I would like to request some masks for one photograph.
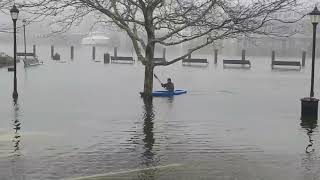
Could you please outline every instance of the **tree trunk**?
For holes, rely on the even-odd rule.
[[[146,23],[145,26],[147,34],[148,41],[145,52],[145,61],[146,59],[145,66],[145,73],[144,86],[144,90],[143,95],[145,98],[152,99],[153,81],[153,68],[154,70],[153,62],[155,45],[154,38],[155,40],[155,36],[153,24],[153,9],[146,9],[145,13],[144,11],[145,23]]]
[[[145,97],[152,98],[153,84],[153,72],[154,68],[152,60],[153,60],[154,56],[154,44],[150,42],[146,49],[146,56],[145,71],[144,88],[144,92],[143,92]]]
[[[148,63],[145,66],[145,72],[144,87],[144,91],[145,95],[150,96],[152,95],[153,85],[153,69],[154,69],[152,65]]]

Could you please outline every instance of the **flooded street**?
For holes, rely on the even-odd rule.
[[[18,66],[18,88],[19,98],[16,107],[12,100],[13,73],[4,68],[0,69],[0,180],[65,179],[142,179],[151,180],[184,179],[253,180],[263,179],[274,180],[308,180],[317,179],[320,175],[320,146],[317,122],[301,122],[300,117],[301,106],[300,98],[308,96],[310,91],[310,55],[308,55],[305,68],[299,70],[270,70],[271,57],[251,57],[248,51],[248,58],[252,64],[251,69],[231,68],[223,68],[221,60],[236,57],[219,56],[218,65],[213,64],[213,55],[194,55],[194,57],[207,57],[210,64],[206,67],[196,67],[182,66],[180,62],[168,67],[157,67],[154,72],[164,83],[167,78],[171,77],[177,89],[186,89],[189,93],[171,98],[154,98],[152,104],[144,103],[139,94],[143,87],[144,68],[138,61],[134,64],[103,64],[103,47],[97,48],[97,62],[91,61],[91,47],[75,47],[75,60],[70,60],[69,47],[57,47],[56,51],[62,54],[62,59],[65,63],[49,60],[50,46],[39,46],[37,50],[44,65],[34,67],[24,68],[21,62]],[[315,97],[320,97],[319,89],[320,85],[319,63],[317,61],[315,75]],[[309,143],[309,136],[313,139],[313,146],[309,149],[311,154],[304,151]],[[154,90],[163,90],[158,81],[154,79]],[[174,52],[169,50],[167,55],[172,56]],[[3,45],[2,49],[11,49]]]

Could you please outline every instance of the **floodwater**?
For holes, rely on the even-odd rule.
[[[61,53],[63,63],[49,60],[50,46],[43,45],[36,48],[40,58],[44,61],[44,65],[24,69],[21,62],[18,66],[18,87],[19,99],[15,106],[12,100],[13,73],[4,68],[0,69],[0,180],[67,179],[121,179],[172,180],[205,179],[230,180],[257,180],[261,179],[276,180],[311,180],[320,178],[320,145],[317,121],[300,121],[300,98],[308,96],[310,89],[310,58],[307,59],[306,67],[300,71],[282,69],[270,70],[270,57],[250,57],[252,69],[234,68],[223,68],[219,57],[218,65],[213,65],[213,55],[194,55],[200,57],[208,56],[210,62],[208,67],[198,67],[182,66],[180,62],[169,67],[158,67],[154,71],[163,82],[167,77],[171,77],[177,88],[189,90],[187,94],[170,98],[154,98],[153,103],[144,103],[139,94],[143,86],[143,66],[139,64],[105,64],[91,60],[91,47],[75,47],[75,58],[72,62],[69,57],[69,48],[59,47],[55,49]],[[319,89],[319,63],[316,63],[315,96],[320,98]],[[103,48],[97,48],[97,60],[102,60]],[[155,79],[153,88],[162,89]],[[10,51],[10,47],[2,45],[2,49]],[[311,138],[313,145],[306,150]],[[169,57],[174,53],[168,50]]]

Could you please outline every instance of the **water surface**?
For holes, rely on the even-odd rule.
[[[300,121],[300,98],[308,96],[310,89],[310,64],[308,59],[306,67],[300,71],[282,69],[270,70],[270,57],[250,57],[252,69],[234,68],[223,68],[220,56],[218,65],[213,65],[213,55],[194,55],[194,57],[208,57],[210,62],[208,67],[195,67],[183,66],[179,63],[169,67],[160,67],[155,69],[156,75],[164,81],[167,77],[171,77],[177,88],[189,90],[187,94],[170,98],[154,98],[153,103],[146,103],[138,96],[143,86],[143,66],[137,62],[133,65],[123,64],[107,64],[91,61],[91,47],[76,47],[74,61],[70,60],[68,47],[57,47],[56,50],[60,52],[64,63],[49,60],[50,46],[38,46],[39,57],[44,61],[44,65],[25,69],[19,63],[18,70],[18,86],[19,98],[16,105],[11,99],[13,74],[4,68],[0,70],[0,175],[1,179],[148,179],[156,180],[161,179],[244,179],[283,179],[293,180],[308,179],[317,179],[320,175],[320,166],[317,121]],[[100,46],[97,50],[97,60],[102,60],[104,51],[112,51]],[[316,72],[315,81],[315,96],[319,97],[319,76]],[[309,149],[312,153],[305,153],[305,148],[310,144],[309,137],[313,140],[313,146]],[[162,89],[155,79],[154,89]],[[175,54],[168,50],[169,58]],[[9,52],[10,47],[2,45]],[[234,57],[223,56],[229,59]]]

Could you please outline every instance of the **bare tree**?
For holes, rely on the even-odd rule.
[[[12,7],[14,0],[0,0],[0,12],[1,16],[5,15],[10,16],[10,12],[9,11]],[[10,24],[3,23],[1,24],[0,25],[0,32],[7,33],[12,33],[12,24],[8,25]]]
[[[55,25],[60,25],[60,31],[65,31],[74,25],[80,23],[83,17],[87,15],[95,15],[97,23],[112,23],[126,32],[131,39],[134,48],[139,60],[145,65],[145,74],[143,95],[146,97],[151,97],[153,86],[153,71],[155,66],[167,66],[183,59],[193,52],[217,41],[234,37],[253,34],[289,36],[292,32],[288,31],[284,34],[283,31],[283,23],[292,23],[299,19],[281,19],[277,18],[277,14],[285,12],[295,11],[297,4],[296,0],[189,0],[29,0],[20,5],[27,11],[33,14],[36,18],[53,17],[55,20]],[[206,39],[206,41],[201,41],[184,54],[164,62],[157,62],[153,61],[155,48],[156,44],[169,47],[198,39]],[[275,26],[278,28],[265,28],[268,26]]]
[[[0,11],[3,13],[8,13],[6,10],[12,7],[13,1],[14,0],[0,0]]]

